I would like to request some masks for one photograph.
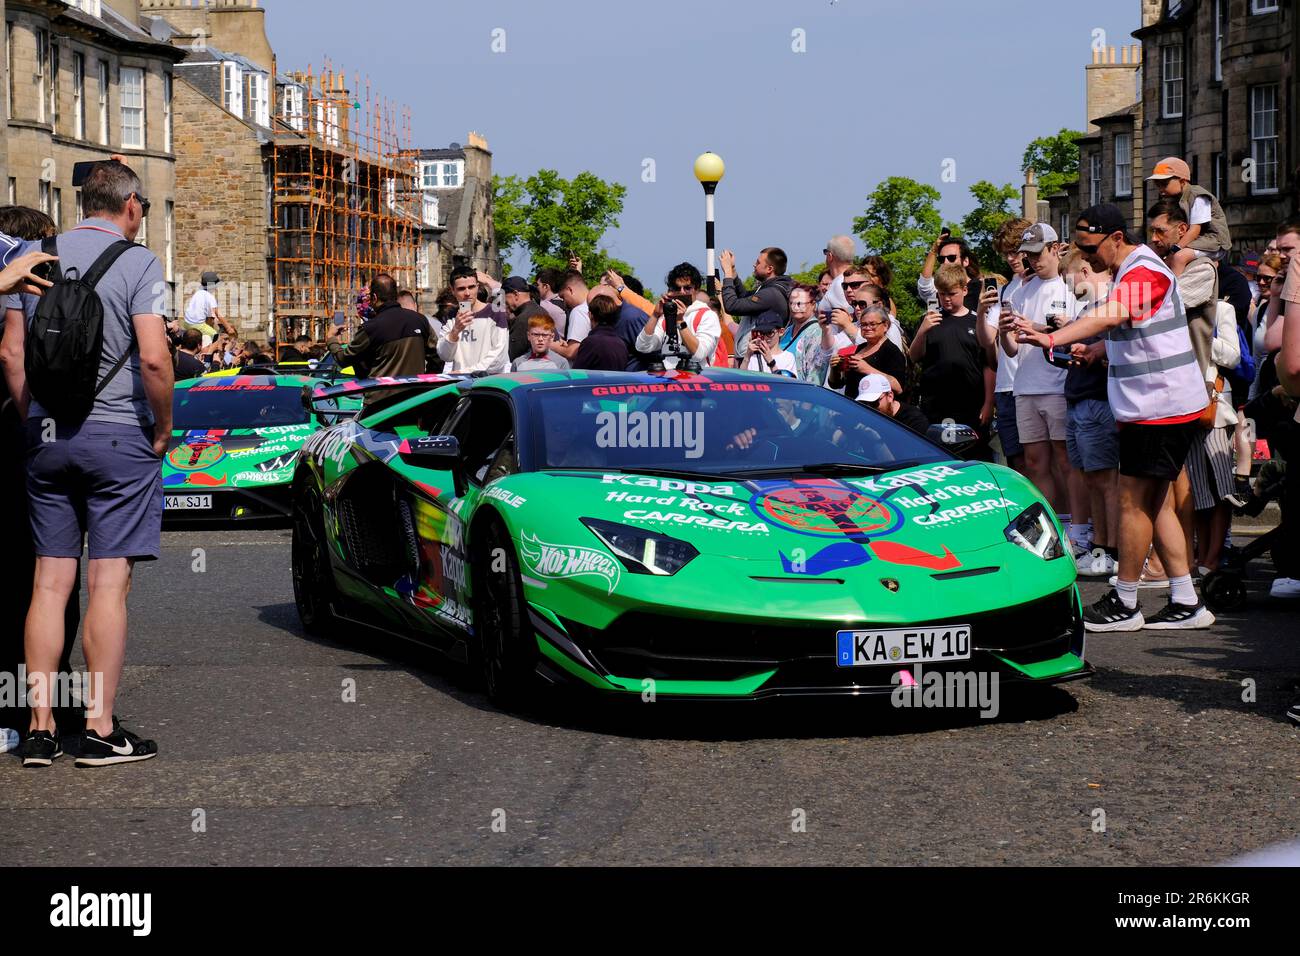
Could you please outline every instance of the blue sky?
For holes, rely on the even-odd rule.
[[[415,146],[462,142],[470,128],[487,137],[497,173],[526,175],[546,166],[569,178],[584,169],[629,187],[619,230],[607,236],[607,246],[652,287],[661,288],[667,268],[685,258],[703,265],[703,195],[690,170],[695,155],[710,148],[728,163],[717,197],[718,247],[733,247],[744,265],[765,244],[785,247],[793,265],[817,259],[828,236],[849,230],[874,185],[889,175],[907,175],[941,190],[943,215],[956,220],[973,205],[967,187],[980,179],[1020,184],[1020,153],[1034,137],[1084,123],[1084,70],[1097,29],[1112,46],[1135,43],[1128,34],[1140,24],[1140,0],[1095,0],[1086,4],[1000,0],[960,3],[950,0],[742,0],[629,2],[490,0],[454,4],[439,0],[265,0],[268,32],[282,72],[325,61],[368,78],[384,96],[412,107]],[[943,160],[955,159],[955,182],[941,182]],[[656,182],[641,181],[645,159],[654,159]],[[504,29],[505,52],[492,52],[493,30]],[[805,53],[794,52],[794,30],[803,30]]]

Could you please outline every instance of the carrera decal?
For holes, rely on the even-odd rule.
[[[1009,499],[998,497],[956,506],[952,508],[939,510],[930,514],[917,515],[912,520],[917,524],[923,526],[930,526],[952,522],[960,521],[968,517],[993,511],[1003,507],[1011,509],[1018,507],[1016,503]]]
[[[596,578],[605,582],[608,594],[612,594],[620,578],[620,566],[614,558],[603,552],[589,547],[555,544],[542,541],[534,535],[524,532],[520,540],[520,550],[522,561],[526,568],[537,577],[547,579]]]
[[[623,515],[624,520],[642,524],[683,525],[731,532],[768,534],[770,529],[763,522],[747,522],[732,520],[707,514],[684,514],[673,512],[638,510],[625,511]]]

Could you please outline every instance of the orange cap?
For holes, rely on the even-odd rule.
[[[1192,177],[1190,169],[1186,162],[1176,157],[1168,157],[1157,163],[1151,176],[1147,177],[1148,180],[1167,180],[1171,178],[1178,178],[1190,181]]]

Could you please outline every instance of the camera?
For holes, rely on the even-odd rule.
[[[671,296],[665,295],[663,305],[663,313],[666,320],[676,321],[680,312],[680,306],[676,299]]]

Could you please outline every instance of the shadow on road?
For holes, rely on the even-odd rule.
[[[713,741],[760,739],[826,739],[888,736],[936,732],[992,724],[1050,720],[1078,709],[1077,700],[1061,687],[1002,687],[996,715],[982,719],[977,708],[895,708],[887,695],[852,698],[802,698],[750,701],[691,701],[660,699],[649,705],[633,694],[624,699],[581,695],[581,691],[555,690],[544,695],[543,702],[530,713],[514,713],[513,718],[540,725],[606,735],[648,739]],[[476,675],[433,648],[379,629],[358,630],[354,638],[339,641],[307,635],[301,628],[292,602],[258,607],[260,621],[312,644],[374,656],[376,663],[343,664],[345,670],[404,670],[433,690],[479,711],[501,713],[487,698]]]

